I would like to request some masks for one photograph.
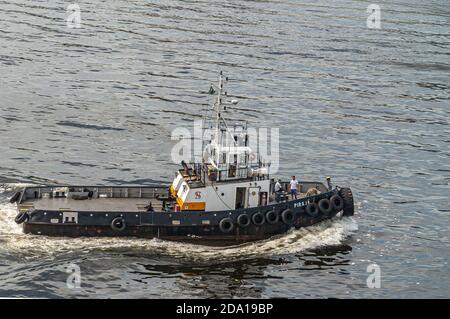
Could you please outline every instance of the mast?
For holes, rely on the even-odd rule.
[[[238,122],[245,123],[240,125],[236,124],[231,128],[228,127],[227,122],[222,115],[222,111],[226,109],[227,101],[221,101],[228,95],[224,90],[224,82],[228,81],[227,77],[224,78],[222,71],[220,71],[216,97],[213,106],[213,113],[211,117],[211,123],[209,127],[214,130],[211,134],[211,139],[206,147],[203,145],[204,154],[202,158],[202,164],[209,170],[214,170],[217,175],[210,181],[221,181],[258,177],[268,178],[268,173],[264,173],[261,169],[266,165],[260,161],[258,157],[250,160],[250,151],[247,121],[241,120],[237,120]],[[232,99],[231,104],[235,105],[239,102]],[[214,93],[212,84],[210,90]],[[257,159],[256,163],[252,162]],[[208,171],[208,177],[210,172]]]
[[[222,71],[220,71],[219,78],[217,99],[215,105],[215,110],[216,114],[215,119],[216,123],[215,128],[215,133],[216,141],[219,141],[220,124],[220,120],[222,108],[222,100],[223,82]]]
[[[217,170],[218,166],[218,158],[215,157],[220,155],[216,153],[216,149],[211,147],[214,145],[220,145],[221,141],[221,114],[222,108],[223,82],[223,73],[224,72],[220,71],[217,89],[217,95],[213,103],[213,112],[216,113],[212,115],[210,119],[212,120],[209,128],[213,129],[212,138],[207,146],[203,144],[205,142],[202,138],[202,149],[207,151],[207,159],[204,154],[202,157],[202,164],[209,164],[213,165]],[[210,92],[212,89],[212,94],[214,94],[214,86],[216,85],[211,85]],[[208,129],[208,128],[204,126],[203,130]],[[205,121],[207,120],[205,114]]]

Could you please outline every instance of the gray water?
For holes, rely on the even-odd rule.
[[[208,297],[373,298],[439,298],[450,297],[449,263],[450,97],[450,10],[447,1],[381,1],[381,30],[366,27],[368,1],[140,1],[80,1],[82,28],[72,30],[65,25],[67,1],[0,1],[0,185],[0,297],[92,297],[201,298]],[[22,235],[20,226],[14,224],[15,209],[7,200],[14,190],[26,184],[64,183],[81,184],[145,184],[170,180],[178,166],[170,161],[172,129],[180,126],[190,128],[212,99],[205,93],[221,69],[230,77],[228,92],[240,102],[230,116],[248,119],[253,127],[276,127],[280,129],[280,176],[286,178],[294,173],[302,180],[316,180],[331,175],[335,184],[352,186],[358,210],[353,218],[326,223],[261,242],[222,249],[152,240],[126,239],[66,239]],[[81,267],[81,289],[69,289],[66,283],[70,263]],[[381,287],[369,289],[366,282],[371,263],[381,267]]]

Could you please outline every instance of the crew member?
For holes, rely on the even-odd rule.
[[[298,181],[297,181],[295,176],[292,176],[292,180],[290,182],[290,191],[292,198],[293,199],[297,199],[297,193]]]
[[[280,196],[282,193],[283,189],[281,183],[281,179],[278,179],[278,180],[275,185],[274,189],[275,193],[275,196],[276,202],[280,202]]]

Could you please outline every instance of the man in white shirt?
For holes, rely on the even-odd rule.
[[[282,192],[283,191],[282,186],[280,182],[281,182],[280,178],[276,183],[274,187],[275,194],[276,200],[276,202],[279,202],[280,200],[280,196]]]
[[[293,199],[297,199],[297,191],[298,181],[297,181],[295,176],[292,176],[292,180],[290,182],[290,190],[292,198]]]
[[[280,192],[282,190],[282,186],[280,182],[281,182],[280,178],[276,183],[274,189],[276,193]]]

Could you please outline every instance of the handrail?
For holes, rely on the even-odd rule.
[[[21,193],[20,197],[18,201],[18,203],[21,203],[24,195],[25,195],[25,194],[27,187],[24,187],[23,191]]]

